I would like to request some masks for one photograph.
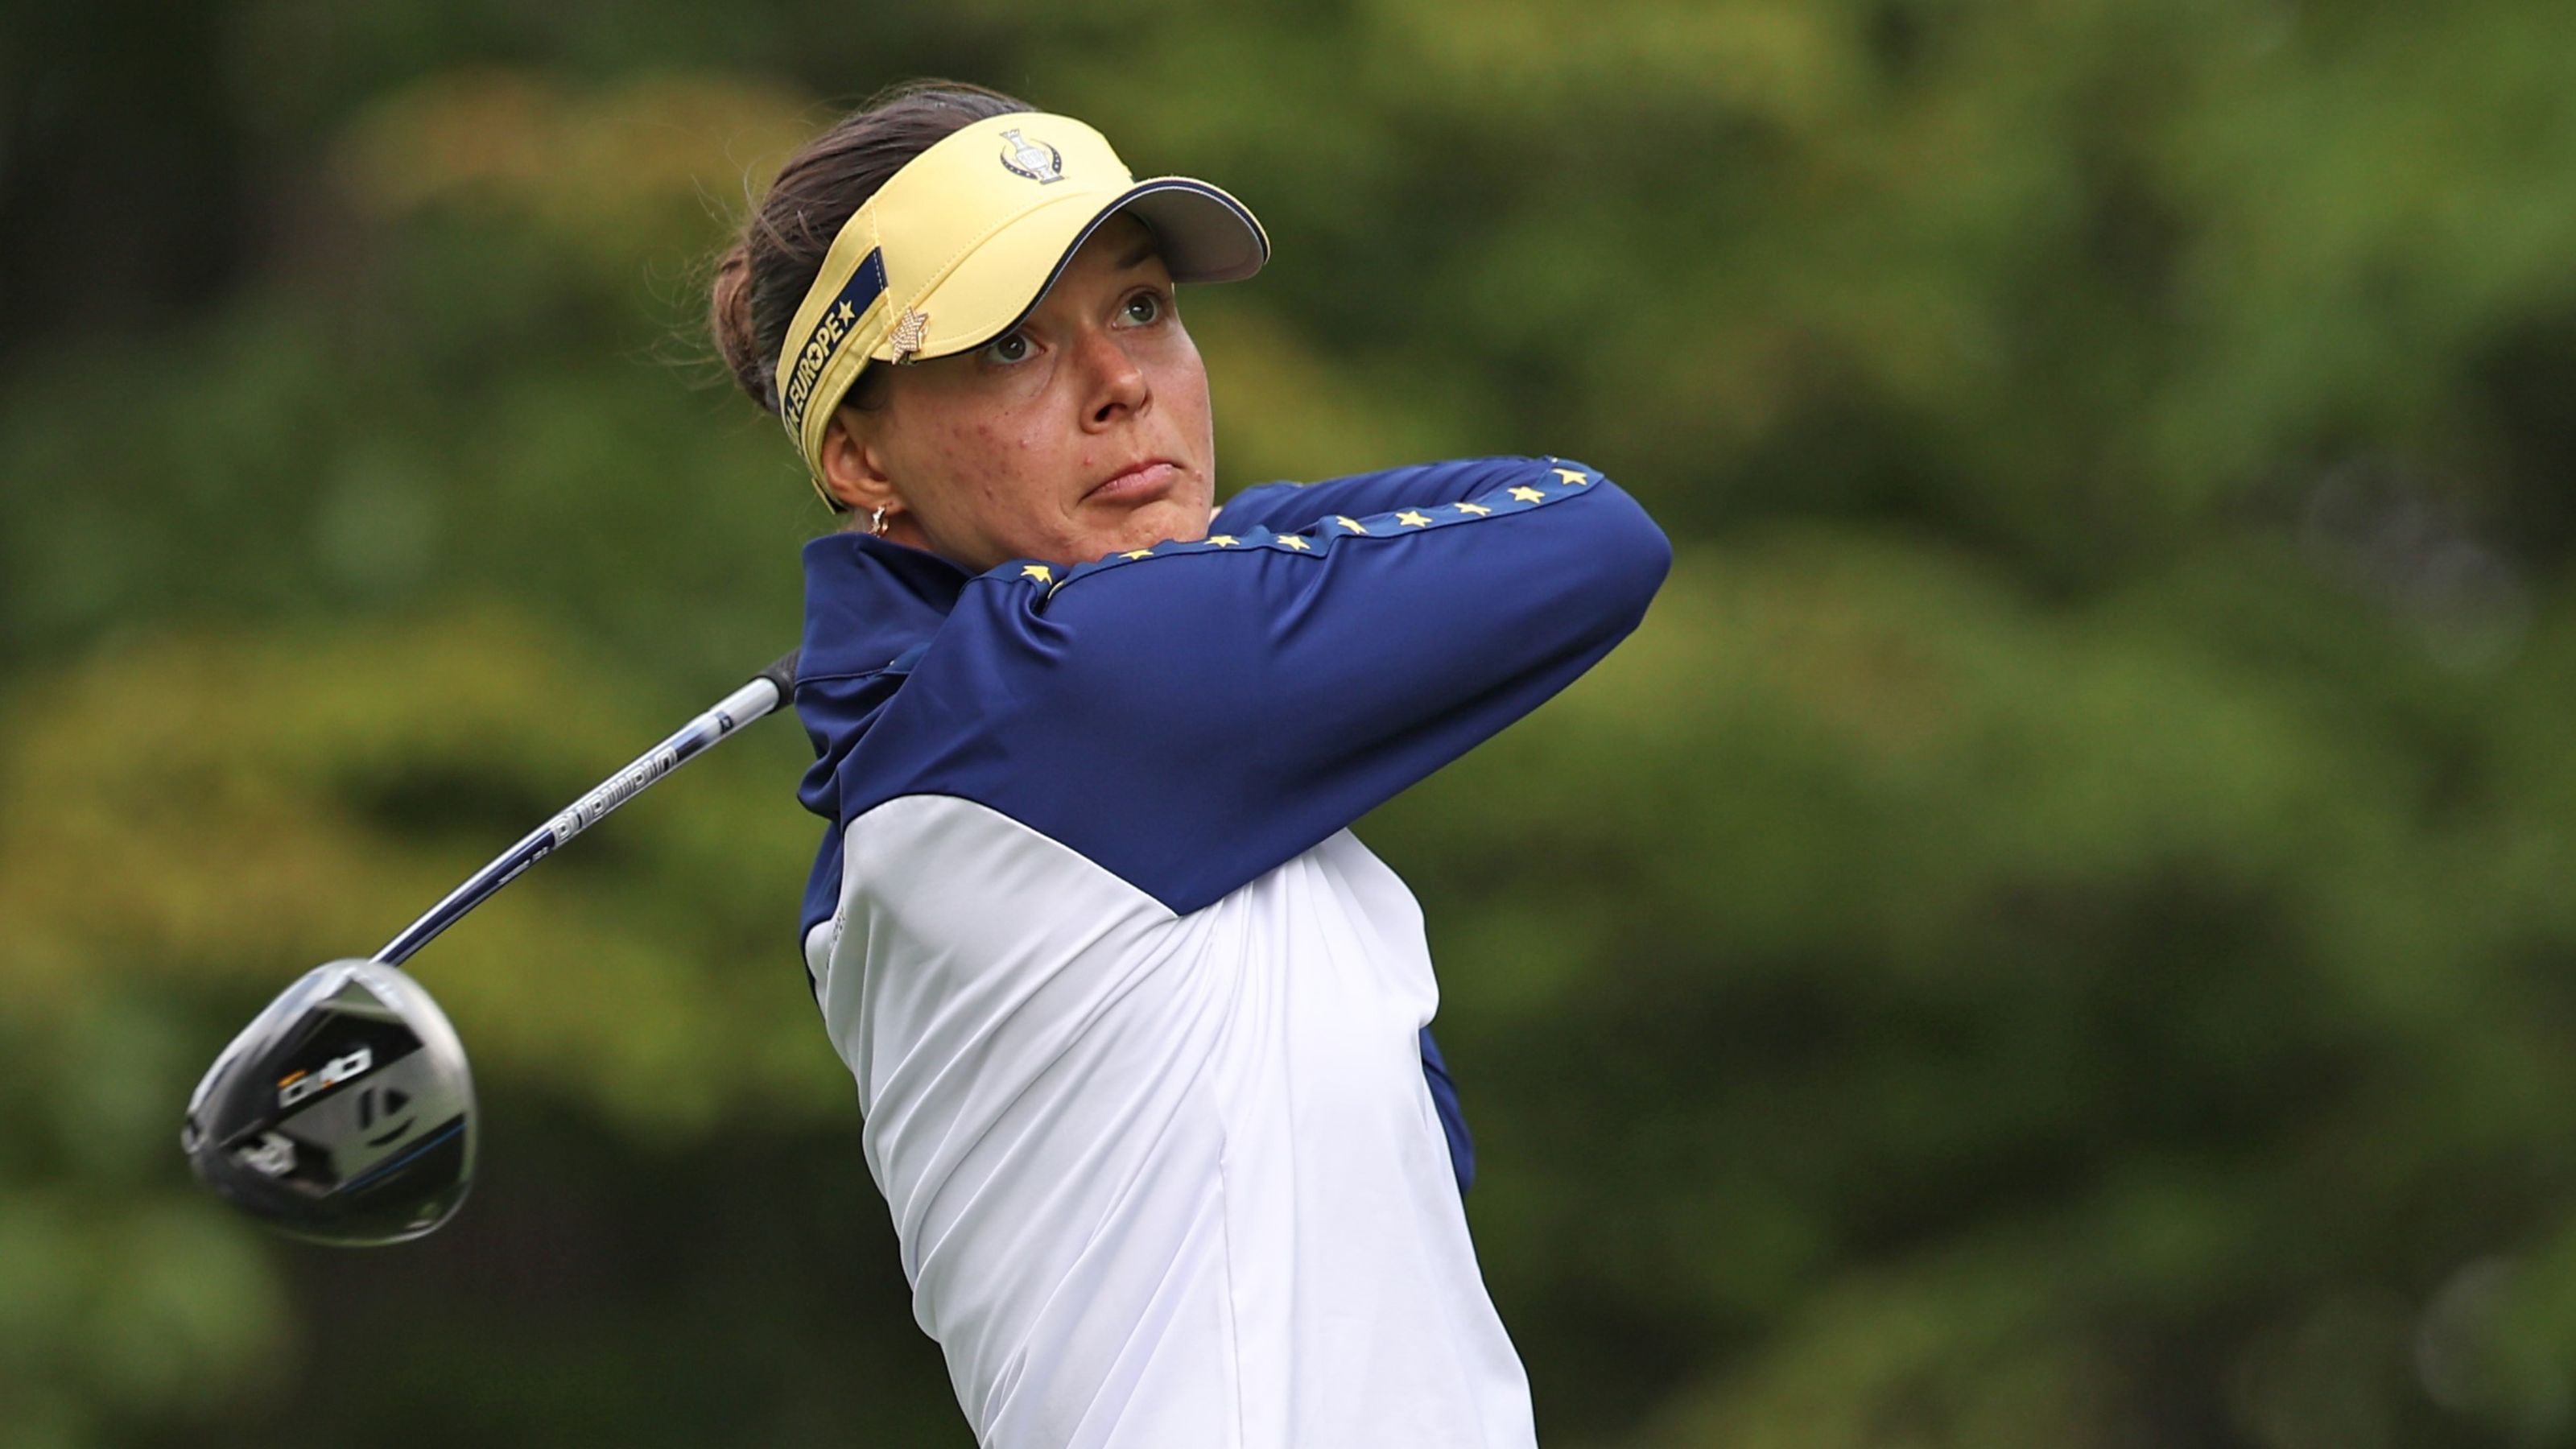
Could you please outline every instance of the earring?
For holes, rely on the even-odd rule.
[[[888,505],[880,504],[873,511],[870,527],[870,535],[882,538],[886,534]]]

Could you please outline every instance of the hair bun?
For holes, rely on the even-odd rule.
[[[710,328],[719,348],[738,385],[763,409],[776,414],[775,381],[759,347],[752,312],[752,266],[748,246],[739,242],[717,261],[711,296]]]

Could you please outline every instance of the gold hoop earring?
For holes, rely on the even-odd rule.
[[[885,536],[887,524],[888,505],[880,504],[873,511],[870,528],[870,535],[881,538]]]

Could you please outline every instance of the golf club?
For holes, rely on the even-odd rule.
[[[469,1189],[475,1160],[474,1096],[464,1048],[442,1010],[400,964],[517,876],[687,761],[790,699],[797,655],[793,650],[492,860],[368,959],[334,961],[309,971],[253,1019],[215,1059],[189,1100],[180,1142],[199,1178],[234,1205],[295,1237],[356,1247],[399,1242],[429,1233],[454,1214]]]

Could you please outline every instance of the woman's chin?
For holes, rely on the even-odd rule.
[[[1210,510],[1205,503],[1190,504],[1166,497],[1138,507],[1091,537],[1096,546],[1088,556],[1095,558],[1150,548],[1158,544],[1173,541],[1195,541],[1208,535]]]

